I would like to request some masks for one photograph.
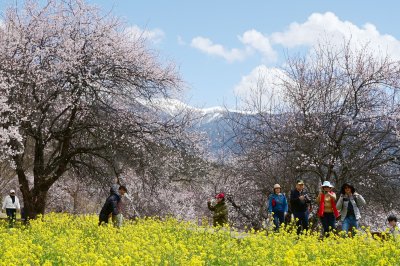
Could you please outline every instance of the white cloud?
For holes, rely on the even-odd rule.
[[[262,53],[265,59],[269,61],[275,61],[277,58],[277,54],[272,47],[270,42],[268,38],[261,33],[253,29],[247,31],[241,36],[239,38],[243,44],[249,46]]]
[[[272,59],[276,52],[272,49],[273,45],[281,45],[289,49],[297,47],[311,48],[320,44],[329,46],[334,49],[335,47],[342,48],[345,41],[350,43],[351,49],[356,49],[355,51],[366,45],[370,52],[374,54],[378,57],[388,55],[393,59],[400,59],[400,41],[392,36],[380,33],[376,27],[371,23],[367,23],[360,27],[348,21],[340,20],[333,12],[322,13],[315,13],[308,17],[306,21],[302,23],[295,22],[289,25],[287,30],[280,32],[276,32],[268,37],[254,30],[246,31],[240,38],[243,43],[260,52],[267,58]],[[264,106],[278,105],[283,106],[284,100],[284,96],[279,84],[279,81],[283,79],[287,80],[282,71],[276,68],[269,68],[264,65],[260,65],[252,70],[248,75],[243,76],[239,84],[234,87],[234,93],[238,97],[245,103],[253,102],[257,99],[262,101]]]
[[[283,32],[276,32],[271,35],[271,42],[274,44],[280,44],[288,48],[293,48],[297,46],[314,46],[321,42],[327,42],[333,46],[343,44],[343,41],[351,41],[351,45],[356,48],[358,48],[366,44],[378,53],[387,53],[394,58],[400,58],[400,42],[391,35],[381,34],[373,24],[367,23],[361,27],[359,27],[351,22],[340,20],[333,12],[327,12],[323,14],[319,13],[314,13],[308,17],[307,21],[300,23],[295,22],[290,24],[287,30]]]
[[[129,27],[126,30],[126,32],[135,38],[141,37],[153,43],[158,43],[162,41],[162,40],[165,36],[164,32],[160,29],[156,28],[151,30],[146,30],[142,29],[136,25]]]
[[[222,57],[229,62],[240,61],[244,60],[247,56],[249,52],[248,50],[232,49],[228,50],[221,45],[219,44],[214,44],[210,39],[202,37],[196,37],[192,39],[191,46],[198,49],[203,52],[212,55],[214,55]]]
[[[310,47],[320,44],[328,44],[333,47],[343,47],[343,42],[349,41],[352,48],[358,49],[368,44],[368,48],[377,55],[385,55],[386,53],[394,59],[400,59],[400,41],[390,35],[380,33],[374,24],[369,23],[359,26],[349,21],[342,20],[330,11],[325,13],[314,13],[309,16],[305,22],[301,23],[295,22],[291,23],[285,31],[280,32],[276,32],[268,36],[254,29],[248,30],[238,37],[244,48],[236,49],[237,48],[229,49],[220,44],[214,44],[210,39],[203,37],[197,37],[192,40],[191,46],[205,53],[222,57],[229,62],[240,61],[245,59],[254,52],[261,53],[265,61],[270,62],[275,62],[278,56],[274,49],[274,45],[280,45],[289,49],[301,46]]]
[[[243,45],[244,45],[242,49],[232,48],[234,49],[226,49],[223,45],[219,44],[214,44],[210,39],[203,37],[196,37],[192,39],[191,46],[207,54],[218,56],[223,58],[229,62],[240,61],[245,59],[256,51],[262,54],[264,59],[270,62],[277,60],[277,53],[274,51],[268,38],[261,33],[253,29],[245,32],[240,36],[237,37]]]
[[[258,109],[264,110],[269,109],[272,107],[283,108],[284,96],[280,86],[279,82],[284,76],[283,71],[277,68],[269,68],[264,65],[259,65],[251,71],[251,73],[247,75],[242,77],[240,83],[234,87],[234,94],[241,100],[240,102],[245,106],[252,106]]]

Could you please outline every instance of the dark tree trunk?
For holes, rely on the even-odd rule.
[[[28,197],[24,196],[24,201],[23,199],[24,205],[24,213],[28,219],[36,219],[39,214],[40,214],[44,215],[45,211],[46,199],[48,191],[49,190],[44,190],[46,191],[37,191],[34,193],[31,191],[28,196]]]
[[[39,214],[44,215],[47,195],[50,188],[54,181],[49,181],[45,182],[46,178],[42,176],[38,177],[34,177],[35,179],[34,183],[34,187],[30,188],[29,185],[28,178],[25,173],[23,166],[23,155],[14,157],[14,161],[16,164],[16,172],[17,174],[21,192],[23,197],[24,209],[24,214],[25,218],[30,219],[36,219]]]

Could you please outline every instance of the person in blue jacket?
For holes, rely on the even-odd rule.
[[[279,184],[275,184],[273,188],[274,189],[274,193],[270,195],[268,205],[268,212],[273,215],[273,220],[275,227],[275,231],[279,231],[280,225],[285,222],[284,221],[285,216],[288,211],[288,203],[286,197],[282,192],[281,194],[281,187]]]

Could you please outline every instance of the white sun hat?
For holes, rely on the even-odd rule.
[[[276,188],[280,188],[282,187],[278,184],[275,184],[273,188],[276,189]]]
[[[333,188],[334,186],[328,181],[324,181],[322,185],[322,187],[328,187]]]

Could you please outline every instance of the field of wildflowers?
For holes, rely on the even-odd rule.
[[[42,219],[31,221],[30,226],[8,229],[5,221],[0,226],[0,265],[163,265],[375,265],[400,265],[400,243],[392,239],[385,241],[374,239],[367,233],[360,233],[353,238],[331,237],[320,240],[319,234],[303,235],[299,237],[294,233],[282,231],[278,234],[264,231],[258,232],[240,233],[228,228],[215,229],[207,227],[200,227],[192,223],[178,221],[174,219],[161,220],[151,219],[141,219],[134,221],[127,221],[123,227],[119,229],[108,226],[97,226],[97,216],[93,215],[85,216],[76,216],[65,214],[48,214]]]

